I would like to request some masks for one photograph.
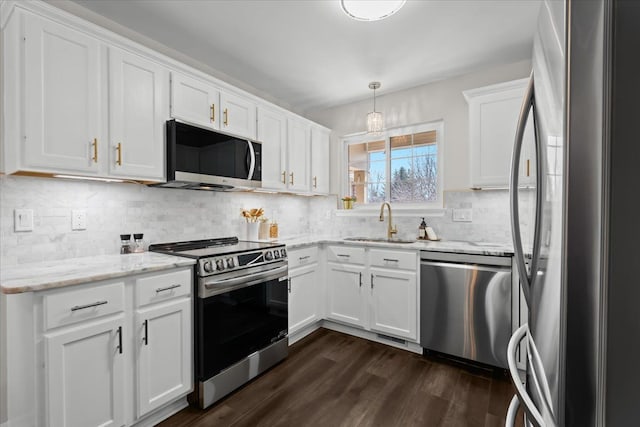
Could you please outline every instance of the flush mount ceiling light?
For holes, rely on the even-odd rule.
[[[381,82],[371,82],[368,87],[374,91],[373,100],[373,111],[367,114],[367,133],[373,135],[381,135],[383,128],[383,120],[382,113],[376,111],[375,96],[375,91],[381,87]]]
[[[375,21],[387,18],[395,13],[402,8],[406,1],[407,0],[340,0],[341,7],[346,14],[353,19],[361,21]]]

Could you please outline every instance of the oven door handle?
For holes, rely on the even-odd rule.
[[[243,285],[248,286],[280,278],[286,276],[288,269],[288,265],[283,265],[283,266],[272,269],[243,276],[219,280],[214,280],[209,282],[205,282],[204,285],[206,289],[213,289],[220,286],[233,286],[242,284]]]

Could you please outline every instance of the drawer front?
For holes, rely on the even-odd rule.
[[[288,253],[288,261],[289,269],[292,269],[301,266],[312,264],[318,262],[318,250],[317,246],[291,250]]]
[[[328,261],[344,263],[357,264],[365,264],[365,249],[361,247],[353,247],[341,245],[337,245],[335,246],[327,246],[327,253]]]
[[[418,253],[416,252],[370,249],[370,262],[371,266],[393,269],[399,269],[415,271],[417,270],[418,260]]]
[[[167,272],[137,279],[135,284],[136,302],[138,307],[150,304],[190,295],[192,286],[192,269],[182,269],[182,270]]]
[[[95,318],[120,312],[124,310],[124,281],[108,284],[89,287],[77,287],[71,290],[45,295],[43,299],[45,330],[53,328],[72,324]]]

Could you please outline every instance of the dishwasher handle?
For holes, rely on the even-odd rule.
[[[420,265],[424,265],[442,268],[452,268],[466,270],[475,270],[495,272],[509,272],[512,270],[508,267],[502,266],[493,266],[473,264],[457,263],[444,262],[432,261],[428,261],[422,260]]]

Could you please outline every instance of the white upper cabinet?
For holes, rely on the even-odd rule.
[[[290,117],[287,122],[288,126],[287,138],[288,166],[287,174],[288,186],[289,190],[306,192],[310,191],[311,187],[310,183],[311,179],[310,172],[310,125],[303,121],[295,118]]]
[[[330,171],[329,166],[330,142],[330,131],[321,127],[311,126],[311,180],[312,192],[321,194],[325,194],[329,193],[329,175]]]
[[[105,142],[101,117],[103,103],[101,97],[101,79],[103,75],[103,66],[100,54],[100,43],[90,36],[34,15],[26,14],[24,32],[24,120],[25,128],[22,167],[37,172],[60,172],[90,174],[101,173],[100,162]]]
[[[0,129],[0,172],[11,174],[73,175],[83,177],[127,179],[145,182],[163,182],[166,178],[166,152],[165,123],[171,118],[200,127],[263,143],[263,187],[272,189],[304,193],[328,193],[328,144],[314,142],[314,166],[311,165],[311,126],[317,126],[312,139],[321,141],[328,137],[323,128],[232,86],[44,2],[4,2],[5,19],[2,31],[2,90],[3,125]]]
[[[206,82],[178,73],[171,73],[171,117],[195,125],[215,130],[220,130],[220,121],[218,116],[220,111],[220,90],[216,87]]]
[[[244,137],[252,140],[256,140],[256,114],[257,106],[254,102],[234,94],[222,91],[220,97],[221,130],[237,136]]]
[[[471,152],[471,187],[484,188],[508,186],[510,173],[511,158],[518,119],[528,79],[513,81],[465,91],[464,95],[469,105],[469,136]],[[535,180],[535,159],[533,126],[531,118],[525,130],[525,139],[521,157],[519,182],[522,186],[532,184]]]
[[[145,179],[161,180],[165,178],[164,124],[169,115],[169,74],[167,69],[151,61],[115,48],[109,48],[109,113],[110,123],[109,132],[110,138],[109,171],[111,175],[134,177]]]
[[[259,106],[258,110],[257,133],[257,139],[262,145],[262,187],[272,189],[287,189],[287,121],[286,117],[283,113],[265,108]]]

